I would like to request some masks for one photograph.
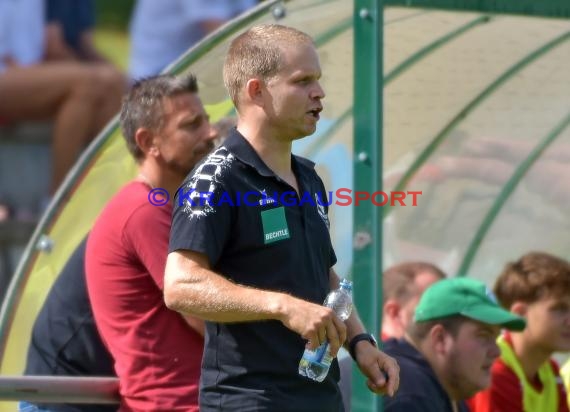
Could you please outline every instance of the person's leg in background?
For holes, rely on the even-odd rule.
[[[35,120],[54,120],[53,141],[53,167],[50,194],[55,192],[87,143],[94,138],[96,134],[120,107],[120,97],[124,90],[124,81],[121,75],[112,73],[113,69],[107,66],[72,63],[55,63],[25,67],[11,68],[0,75],[0,93],[3,97],[0,101],[0,116],[15,122]]]

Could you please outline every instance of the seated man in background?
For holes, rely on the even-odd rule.
[[[382,341],[392,338],[402,338],[408,326],[412,322],[415,309],[422,294],[429,286],[438,281],[446,278],[445,273],[440,269],[431,263],[418,261],[400,263],[392,266],[385,270],[382,276],[383,292],[383,301],[381,332]],[[351,377],[353,361],[348,356],[338,360],[341,372],[341,378],[339,383],[346,411],[350,411],[351,393]]]
[[[525,330],[519,333],[505,333],[498,341],[501,351],[501,357],[493,364],[491,386],[485,391],[477,394],[469,403],[472,411],[477,412],[513,411],[536,412],[568,412],[567,397],[557,364],[551,357],[556,351],[570,351],[570,262],[546,253],[538,252],[529,252],[517,261],[508,263],[496,281],[495,292],[499,301],[503,307],[520,316],[526,318],[527,326]]]
[[[101,340],[95,326],[90,303],[87,296],[84,262],[86,239],[84,239],[73,253],[53,285],[44,303],[34,324],[24,375],[69,376],[115,376],[112,358]],[[78,404],[33,404],[26,402],[20,402],[20,411],[34,412],[38,410],[68,412],[111,412],[117,410],[117,406]]]
[[[412,323],[415,309],[423,293],[429,286],[438,281],[446,278],[445,273],[440,269],[434,265],[426,262],[405,262],[393,266],[387,269],[383,274],[383,303],[381,333],[382,340],[392,338],[400,338],[404,336],[405,331],[410,323]]]
[[[416,308],[414,321],[409,326],[403,339],[390,339],[385,342],[384,351],[396,358],[400,366],[401,380],[400,390],[394,397],[384,399],[385,412],[403,411],[408,412],[465,412],[469,410],[464,400],[490,385],[490,371],[492,363],[501,354],[496,341],[502,327],[519,331],[525,328],[525,320],[500,307],[489,290],[482,282],[468,278],[453,278],[439,281],[430,286],[422,296]]]

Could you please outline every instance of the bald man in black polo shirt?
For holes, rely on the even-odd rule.
[[[298,374],[298,364],[306,345],[313,350],[328,339],[333,355],[346,340],[360,369],[367,376],[369,389],[380,394],[394,395],[399,383],[399,368],[394,359],[379,351],[354,311],[345,324],[322,303],[328,292],[338,286],[339,279],[332,268],[336,260],[329,233],[328,208],[315,200],[326,191],[311,162],[291,154],[292,141],[314,133],[325,94],[319,83],[321,72],[318,56],[311,38],[298,30],[278,25],[256,26],[233,40],[224,65],[224,82],[238,111],[238,124],[223,145],[194,169],[178,192],[173,218],[164,289],[166,303],[170,308],[206,319],[206,337],[200,389],[200,411],[340,411],[344,410],[338,386],[338,365],[335,359],[326,379],[321,384]]]

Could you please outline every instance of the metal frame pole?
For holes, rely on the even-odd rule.
[[[383,7],[382,0],[354,0],[354,102],[353,106],[354,130],[354,190],[371,193],[382,190],[382,134],[383,62]],[[382,210],[367,199],[358,205],[354,202],[353,278],[355,282],[354,295],[362,320],[370,332],[379,337],[382,301],[381,263],[382,249]],[[382,411],[382,398],[369,391],[360,372],[353,367],[352,412]]]

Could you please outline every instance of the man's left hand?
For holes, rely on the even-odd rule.
[[[396,360],[378,349],[369,342],[363,341],[357,343],[355,349],[355,356],[357,365],[363,374],[368,378],[367,383],[368,388],[373,392],[379,394],[385,394],[391,397],[395,394],[399,386],[399,367]]]

